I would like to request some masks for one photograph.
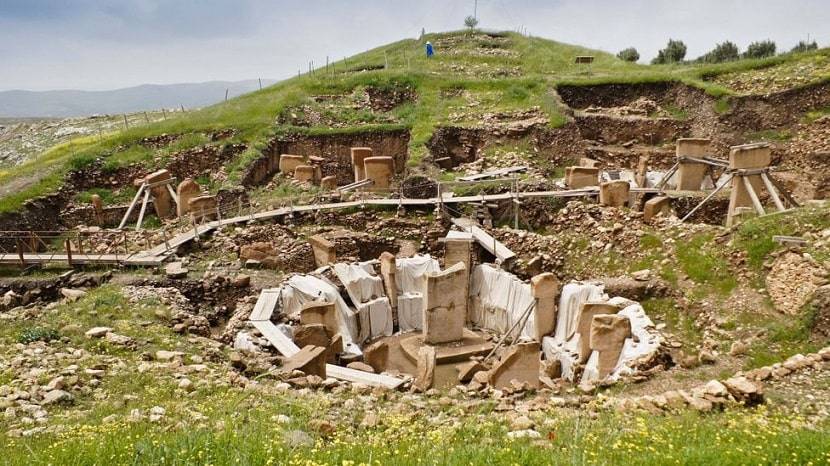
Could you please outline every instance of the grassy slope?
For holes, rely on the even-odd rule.
[[[538,38],[530,38],[508,33],[507,53],[500,56],[483,56],[476,52],[480,38],[467,38],[460,32],[426,36],[438,45],[436,58],[428,60],[423,56],[421,42],[409,39],[383,46],[333,64],[328,74],[323,70],[286,80],[268,88],[165,121],[116,133],[104,139],[82,138],[55,147],[28,163],[0,172],[0,184],[12,188],[0,198],[0,212],[15,211],[28,199],[53,192],[61,185],[63,177],[68,170],[81,167],[100,157],[109,158],[108,165],[116,166],[140,160],[152,165],[153,151],[134,148],[135,144],[143,138],[164,133],[196,133],[234,127],[238,132],[231,142],[245,142],[250,148],[230,164],[230,181],[235,182],[247,163],[257,157],[269,138],[277,132],[297,129],[275,125],[275,117],[287,108],[309,103],[311,95],[347,93],[364,86],[385,86],[407,84],[415,88],[420,98],[414,103],[401,106],[393,112],[400,122],[412,130],[411,159],[415,165],[426,152],[425,144],[436,126],[448,123],[451,112],[467,103],[464,99],[442,97],[442,90],[463,89],[480,102],[479,112],[524,109],[538,104],[550,117],[552,126],[564,121],[547,90],[558,83],[638,82],[677,79],[705,88],[714,95],[728,94],[726,89],[701,79],[705,76],[773,65],[789,59],[788,57],[747,61],[726,65],[641,65],[622,62],[609,54]],[[573,56],[592,54],[597,58],[588,71],[584,66],[573,64]],[[356,128],[332,129],[319,127],[306,130],[311,132],[348,131]],[[388,69],[357,71],[365,68],[383,66],[388,60]],[[339,116],[348,121],[351,116],[345,109]],[[442,48],[441,43],[456,40],[452,45]]]

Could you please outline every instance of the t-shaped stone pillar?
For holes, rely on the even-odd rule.
[[[177,214],[180,218],[190,212],[190,200],[201,195],[201,186],[189,177],[178,184],[177,191],[178,202],[177,207]]]
[[[536,301],[534,312],[535,336],[536,341],[541,342],[543,337],[549,335],[554,331],[556,315],[556,298],[559,293],[560,286],[559,281],[553,273],[547,272],[535,276],[531,278],[531,292]]]
[[[603,380],[613,371],[619,360],[625,340],[631,336],[631,325],[628,317],[616,314],[600,314],[593,317],[590,333],[590,345],[591,349],[599,353],[598,370],[599,379]]]
[[[368,147],[351,147],[351,160],[354,171],[355,182],[361,181],[366,178],[364,162],[366,158],[372,157],[373,153],[372,149]]]
[[[733,170],[741,170],[764,169],[769,167],[771,163],[771,149],[768,143],[758,143],[732,147],[730,152],[728,169]],[[732,177],[730,200],[727,218],[727,227],[732,225],[739,207],[753,207],[753,200],[742,178],[747,178],[755,194],[759,195],[764,185],[760,173],[745,175],[737,173]]]
[[[602,183],[600,186],[600,192],[599,196],[600,204],[604,206],[615,207],[623,207],[628,203],[629,197],[630,185],[628,181],[620,180],[615,180]]]
[[[616,314],[619,308],[606,302],[593,302],[589,301],[582,304],[577,322],[576,332],[580,335],[579,344],[579,357],[578,361],[581,365],[586,362],[591,354],[590,337],[591,328],[594,316],[602,314]]]
[[[423,327],[424,343],[429,344],[437,344],[462,340],[467,313],[467,273],[465,265],[460,262],[441,272],[426,274],[426,283],[424,297]]]
[[[398,293],[396,279],[396,259],[395,255],[385,250],[379,257],[380,267],[380,272],[386,294],[394,311],[397,307],[397,298]]]
[[[572,189],[576,189],[593,186],[597,186],[599,182],[599,168],[592,167],[573,166],[569,167],[566,167],[566,174],[565,181],[567,186]]]
[[[149,185],[154,185],[150,190],[153,199],[153,203],[157,216],[161,219],[166,219],[172,217],[175,211],[173,209],[173,200],[168,189],[168,184],[162,182],[168,181],[172,181],[172,177],[168,170],[163,169],[146,176],[144,182]]]
[[[686,157],[702,158],[710,154],[710,148],[711,142],[709,139],[697,138],[681,138],[676,141],[676,154],[678,159],[677,186],[677,190],[699,191],[709,165],[697,162],[683,160]]]
[[[394,159],[391,157],[368,157],[364,159],[364,169],[365,177],[373,181],[372,186],[368,189],[373,190],[387,190],[391,185],[391,180],[394,173]]]
[[[287,175],[293,175],[296,167],[305,164],[304,157],[299,155],[285,154],[281,154],[279,160],[279,170],[282,174]]]

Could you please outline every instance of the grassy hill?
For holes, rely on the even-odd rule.
[[[426,152],[425,144],[436,126],[448,123],[455,110],[475,102],[475,114],[524,109],[537,106],[549,117],[551,126],[563,125],[564,119],[558,103],[549,91],[559,84],[631,83],[676,80],[704,89],[713,96],[725,96],[735,92],[726,87],[728,80],[711,80],[715,75],[739,76],[743,73],[800,61],[827,60],[828,50],[718,65],[643,65],[625,62],[607,53],[544,39],[509,33],[467,35],[466,31],[427,35],[422,41],[410,39],[383,46],[235,99],[167,120],[99,137],[80,138],[54,147],[30,162],[0,172],[0,212],[15,211],[28,199],[56,191],[68,170],[82,167],[102,157],[111,168],[139,161],[152,168],[154,151],[136,146],[141,139],[166,133],[187,134],[233,129],[237,132],[227,143],[245,143],[249,148],[228,164],[229,183],[237,182],[240,170],[259,155],[266,142],[277,133],[292,131],[318,133],[401,126],[411,129],[410,164],[415,167]],[[391,109],[388,121],[378,121],[371,116],[347,106],[322,110],[327,118],[322,124],[296,127],[277,118],[302,106],[321,109],[312,96],[331,94],[347,94],[369,86],[380,89],[410,88],[418,95],[416,100]],[[437,52],[435,58],[427,59],[422,51],[425,40],[433,41]],[[594,55],[596,60],[589,66],[573,63],[576,55]],[[820,68],[810,79],[827,79],[830,71]],[[471,121],[454,121],[457,126]],[[332,129],[331,121],[340,122]],[[192,138],[194,145],[201,139]]]

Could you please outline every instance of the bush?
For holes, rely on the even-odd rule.
[[[816,41],[811,42],[801,41],[795,46],[791,49],[790,53],[797,53],[809,51],[818,49],[818,45]]]
[[[715,48],[698,59],[697,60],[698,62],[711,63],[719,63],[738,60],[740,57],[739,49],[735,44],[730,41],[726,41],[722,43],[717,44]]]
[[[620,51],[617,55],[619,59],[630,62],[636,62],[639,60],[640,56],[635,47],[630,47]]]
[[[473,16],[467,16],[464,21],[464,23],[465,27],[466,27],[472,31],[478,24],[479,23],[477,19]]]
[[[668,64],[680,62],[684,59],[687,51],[687,47],[683,41],[670,39],[666,47],[658,52],[658,56],[652,60],[652,64]]]
[[[745,58],[766,58],[775,55],[776,51],[776,43],[770,40],[763,41],[757,41],[750,44],[742,56]]]
[[[38,341],[46,341],[46,342],[60,338],[60,336],[57,330],[40,327],[31,327],[23,330],[18,336],[18,342],[22,344],[27,344]]]

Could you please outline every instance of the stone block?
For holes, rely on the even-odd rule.
[[[543,337],[552,334],[555,328],[556,310],[556,300],[560,286],[559,281],[554,274],[548,272],[537,275],[531,278],[531,291],[533,296],[536,300],[536,305],[534,310],[535,338],[540,343]]]
[[[329,337],[332,337],[339,332],[339,327],[335,304],[330,302],[320,301],[312,301],[304,304],[300,312],[300,323],[303,325],[319,324],[324,326]]]
[[[619,180],[603,182],[600,186],[599,200],[601,205],[612,207],[623,207],[628,203],[629,197],[630,185],[627,181]]]
[[[435,377],[436,357],[435,348],[427,345],[420,348],[418,355],[417,362],[416,377],[413,383],[413,387],[422,392],[427,390],[433,386]]]
[[[467,270],[463,263],[458,263],[441,272],[426,274],[426,283],[424,297],[423,329],[424,341],[428,344],[436,344],[462,340],[467,313]]]
[[[533,388],[537,388],[541,385],[539,380],[540,372],[540,344],[537,342],[530,342],[526,343],[520,343],[508,348],[499,360],[488,373],[488,384],[495,388],[499,388],[512,387],[511,381],[515,380],[521,383],[525,383]]]
[[[327,265],[336,262],[336,248],[334,244],[320,235],[314,235],[309,238],[309,243],[311,246],[314,256],[316,266],[319,267]]]
[[[671,211],[670,197],[665,196],[655,196],[644,203],[643,212],[643,218],[644,222],[649,223],[658,215],[669,215]]]
[[[175,213],[173,206],[173,199],[168,190],[168,184],[162,183],[169,180],[172,184],[172,177],[168,170],[162,169],[146,176],[143,181],[149,185],[160,183],[150,189],[151,194],[155,211],[157,215],[160,219],[164,219],[171,218]]]
[[[599,168],[600,163],[596,160],[589,158],[585,157],[581,157],[578,162],[578,166],[582,167],[593,168]]]
[[[601,380],[608,376],[615,368],[619,360],[625,340],[631,337],[631,325],[628,317],[616,314],[600,314],[594,316],[591,324],[590,337],[590,345],[591,349],[599,353],[598,370],[599,379]]]
[[[370,365],[378,373],[385,371],[389,361],[389,344],[382,340],[371,344],[363,349],[364,362]]]
[[[570,167],[566,167],[566,174],[565,181],[567,186],[572,189],[577,189],[586,187],[597,186],[599,182],[599,168],[589,167],[572,166]]]
[[[190,199],[189,204],[189,209],[194,221],[199,222],[203,220],[203,219],[212,220],[217,218],[217,211],[218,205],[216,197],[212,195],[205,195]]]
[[[293,176],[296,168],[301,165],[305,164],[304,157],[299,155],[281,154],[279,160],[279,170],[282,174],[286,175]]]
[[[471,259],[473,246],[473,239],[451,238],[446,238],[444,241],[444,268],[450,267],[458,263],[463,263],[468,270],[472,269]]]
[[[708,165],[700,163],[688,161],[681,161],[681,157],[688,157],[703,158],[704,156],[711,155],[711,140],[700,138],[681,138],[676,141],[676,154],[679,164],[677,174],[677,190],[699,191],[704,178],[708,170]]]
[[[364,167],[365,177],[373,181],[372,186],[368,189],[375,191],[382,190],[386,190],[390,188],[392,178],[395,172],[394,161],[393,157],[385,157],[381,156],[373,157],[364,158]]]
[[[188,178],[180,182],[177,188],[177,195],[178,199],[177,208],[177,214],[180,218],[190,212],[190,200],[197,197],[201,196],[202,190],[200,185],[192,179]]]
[[[294,329],[293,340],[298,347],[302,347],[312,345],[327,348],[331,345],[331,337],[325,325],[321,324],[304,324],[298,326]]]
[[[337,190],[337,177],[333,175],[330,176],[322,177],[320,182],[320,186],[323,190],[332,191]]]
[[[294,173],[294,177],[297,181],[313,183],[315,175],[315,170],[313,166],[309,165],[299,165],[295,167]]]
[[[372,157],[373,152],[371,148],[367,147],[351,147],[351,160],[354,171],[354,182],[360,181],[366,178],[364,162],[366,158]]]
[[[284,372],[289,373],[295,370],[299,370],[308,375],[315,375],[325,379],[326,377],[326,360],[327,350],[323,347],[309,345],[304,347],[297,353],[285,360],[281,370]]]
[[[590,338],[591,328],[594,316],[604,314],[615,314],[619,311],[618,307],[606,302],[593,302],[589,301],[582,304],[578,318],[576,332],[580,335],[579,346],[579,355],[578,362],[583,365],[588,359],[591,353]]]

